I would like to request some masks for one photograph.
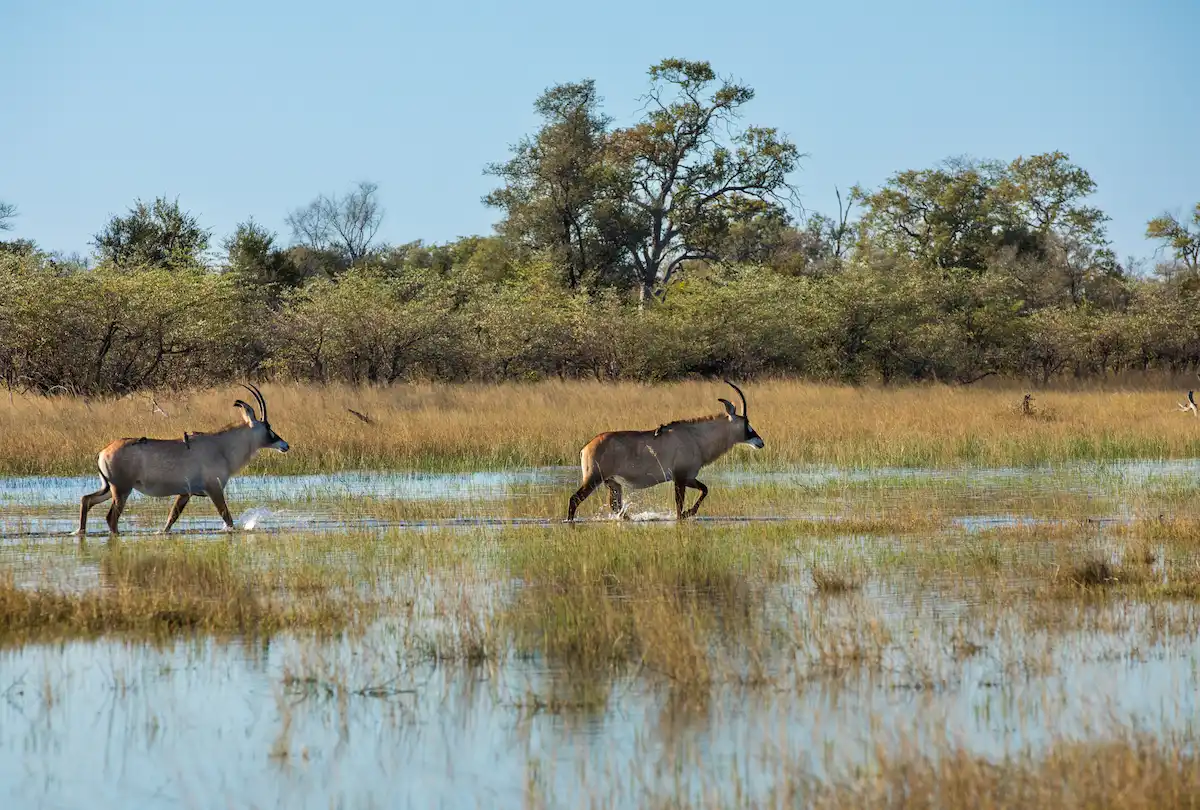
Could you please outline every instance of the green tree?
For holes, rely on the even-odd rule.
[[[1105,226],[1109,218],[1099,208],[1085,204],[1084,200],[1095,192],[1096,184],[1086,170],[1070,162],[1068,154],[1057,151],[1028,157],[1019,157],[1010,163],[995,192],[1008,207],[1003,241],[1034,250],[1058,276],[1058,283],[1072,304],[1081,305],[1090,288],[1101,276],[1112,276],[1117,270],[1116,257],[1108,246]]]
[[[541,95],[533,105],[544,123],[535,135],[523,139],[512,149],[513,155],[507,162],[490,165],[484,172],[501,178],[503,185],[484,197],[485,204],[504,210],[504,219],[496,226],[499,233],[536,251],[545,251],[565,269],[567,287],[577,288],[591,272],[603,282],[620,281],[625,270],[616,215],[619,211],[624,175],[607,157],[609,117],[601,113],[594,80],[556,85]]]
[[[1108,218],[1098,207],[1083,205],[1083,200],[1095,192],[1096,184],[1085,169],[1071,163],[1066,153],[1057,151],[1027,157],[1018,157],[1008,165],[996,192],[1009,204],[1016,224],[1044,237],[1052,233],[1074,234],[1077,238],[1099,244],[1104,243],[1104,226]]]
[[[1064,152],[1052,152],[1014,159],[1011,163],[952,159],[933,169],[897,173],[881,188],[872,192],[856,186],[851,198],[863,204],[859,246],[868,256],[871,252],[911,257],[921,266],[943,269],[962,268],[981,273],[1008,259],[1027,260],[1028,277],[1049,276],[1054,299],[1080,305],[1092,289],[1120,273],[1114,253],[1108,248],[1105,227],[1108,218],[1101,210],[1084,202],[1095,191],[1095,183],[1086,170],[1072,163]]]
[[[1152,219],[1147,223],[1146,234],[1147,238],[1157,240],[1170,249],[1173,260],[1194,274],[1200,272],[1200,202],[1193,211],[1190,224],[1171,214],[1165,213]]]
[[[125,217],[113,216],[102,231],[94,236],[92,242],[101,261],[119,269],[152,268],[178,269],[203,266],[211,232],[200,226],[196,217],[181,209],[176,198],[173,202],[159,196],[151,205],[138,200]]]
[[[788,180],[801,158],[795,145],[772,128],[748,127],[734,131],[742,108],[754,98],[754,89],[718,77],[709,62],[666,59],[650,69],[651,88],[647,97],[649,109],[643,122],[613,133],[612,142],[617,159],[629,166],[630,192],[627,207],[631,218],[627,235],[643,301],[660,291],[686,262],[699,259],[724,260],[721,248],[733,227],[786,204],[795,194]]]
[[[304,279],[303,270],[293,261],[289,252],[276,246],[274,234],[251,219],[238,225],[234,234],[225,240],[226,268],[256,288],[260,289],[269,301],[276,302],[283,289],[298,286]]]
[[[934,169],[902,171],[892,176],[882,188],[872,192],[855,185],[850,198],[863,206],[860,248],[909,257],[924,265],[943,269],[960,268],[982,271],[994,249],[997,227],[1007,219],[997,208],[998,199],[994,193],[1003,172],[1002,164],[957,158],[948,160]]]

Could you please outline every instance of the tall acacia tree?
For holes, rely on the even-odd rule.
[[[616,157],[628,166],[630,180],[628,206],[632,219],[628,239],[644,302],[662,289],[687,261],[700,259],[723,260],[720,247],[732,227],[795,201],[795,191],[788,179],[801,157],[795,145],[773,128],[749,127],[735,130],[742,108],[754,98],[754,89],[717,76],[709,62],[671,58],[650,68],[651,89],[646,97],[648,111],[642,121],[611,135]]]
[[[801,156],[794,145],[774,129],[736,126],[743,107],[755,97],[751,88],[718,77],[708,62],[668,59],[650,68],[650,87],[642,120],[630,127],[610,130],[611,119],[599,112],[599,101],[591,80],[550,88],[535,105],[544,122],[538,133],[515,146],[510,161],[487,168],[505,182],[484,201],[507,212],[499,232],[537,248],[551,248],[568,267],[568,283],[574,286],[589,272],[611,280],[629,280],[639,288],[643,302],[659,293],[689,260],[728,260],[736,250],[754,252],[743,237],[782,220],[796,193],[788,181]]]
[[[982,270],[995,246],[995,237],[1005,218],[997,209],[998,201],[994,191],[1003,173],[1002,164],[952,157],[933,169],[901,171],[895,174],[880,189],[871,191],[855,185],[850,199],[863,207],[859,248],[906,256],[920,264],[945,270],[952,268]]]
[[[953,158],[932,169],[903,171],[892,176],[882,187],[872,192],[855,186],[852,198],[863,205],[859,249],[905,254],[921,266],[944,271],[964,270],[977,274],[984,272],[1003,249],[1036,258],[1038,265],[1054,275],[1054,283],[1075,306],[1083,303],[1088,287],[1105,274],[1117,273],[1117,264],[1108,244],[1105,230],[1106,214],[1085,202],[1097,187],[1086,170],[1070,162],[1068,155],[1058,151],[1014,159],[1009,163]]]

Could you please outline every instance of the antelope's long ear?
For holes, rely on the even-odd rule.
[[[253,425],[257,421],[254,409],[247,403],[239,399],[233,403],[235,407],[241,409],[244,422],[248,425]]]
[[[728,415],[731,419],[737,415],[736,408],[731,402],[720,397],[718,401],[722,403]]]

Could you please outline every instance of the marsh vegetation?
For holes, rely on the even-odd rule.
[[[275,388],[266,392],[295,452],[256,463],[227,493],[241,531],[227,538],[216,515],[187,512],[171,538],[156,535],[169,504],[135,496],[121,540],[67,538],[89,476],[5,478],[0,485],[0,750],[31,752],[0,757],[0,778],[20,796],[73,797],[98,784],[100,806],[171,806],[188,801],[299,807],[461,803],[465,794],[534,807],[961,807],[1189,807],[1200,801],[1195,775],[1200,661],[1200,515],[1189,455],[1191,416],[1136,417],[1137,410],[1164,398],[1152,392],[1092,394],[1110,407],[1033,422],[1008,411],[1013,391],[899,390],[883,413],[847,407],[862,391],[780,382],[756,386],[757,425],[774,457],[736,452],[713,467],[705,519],[676,523],[665,488],[638,493],[624,522],[595,502],[575,527],[559,522],[578,475],[570,456],[590,431],[557,415],[587,401],[584,421],[653,423],[667,401],[679,412],[715,410],[711,386],[692,383],[646,389],[551,383],[483,390],[430,388],[399,392]],[[168,418],[131,399],[115,404],[137,425],[169,427],[230,409],[224,395],[214,393],[159,400]],[[73,400],[17,400],[5,418],[42,419],[35,440],[85,441],[69,414],[90,412]],[[456,433],[468,419],[499,425],[528,414],[487,450]],[[1103,447],[1141,448],[1181,460],[1109,460]],[[373,473],[315,473],[366,457],[379,464]],[[347,406],[371,418],[332,421]],[[451,443],[439,456],[423,430]],[[386,472],[420,459],[426,471]],[[1036,466],[984,466],[990,458]],[[969,456],[954,434],[973,438]],[[869,446],[883,457],[863,463]]]

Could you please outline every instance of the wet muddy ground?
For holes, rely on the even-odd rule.
[[[1031,469],[885,470],[790,469],[760,475],[725,467],[705,477],[713,492],[696,524],[676,527],[666,486],[636,494],[622,524],[593,495],[582,528],[559,525],[578,472],[569,468],[462,475],[393,474],[236,478],[226,491],[240,531],[226,536],[209,502],[195,498],[171,540],[157,536],[169,503],[134,496],[123,518],[122,547],[178,550],[236,544],[239,564],[339,566],[388,593],[386,608],[353,631],[237,635],[193,632],[154,638],[105,633],[31,641],[0,638],[0,781],[15,807],[206,807],[781,806],[805,784],[838,781],[879,760],[880,750],[969,751],[987,756],[1042,749],[1064,739],[1098,739],[1131,728],[1162,735],[1194,733],[1200,682],[1200,611],[1190,587],[1200,579],[1200,537],[1192,537],[1197,464],[1174,462],[1063,466]],[[596,667],[491,630],[545,571],[510,562],[544,550],[548,567],[575,561],[596,568],[608,599],[659,602],[617,581],[674,553],[693,555],[708,542],[773,550],[714,566],[716,584],[669,603],[690,623],[706,624],[700,644],[676,653],[673,644],[688,632],[674,614],[629,614],[651,642],[633,662]],[[78,497],[96,486],[86,478],[0,479],[0,572],[19,588],[84,592],[109,587],[105,556],[116,553],[101,530],[104,505],[95,508],[86,544],[66,535],[76,526]],[[656,549],[644,563],[621,569],[620,560],[643,545]],[[1090,561],[1102,571],[1094,584],[1080,573]],[[569,600],[537,616],[540,622],[572,605]]]

